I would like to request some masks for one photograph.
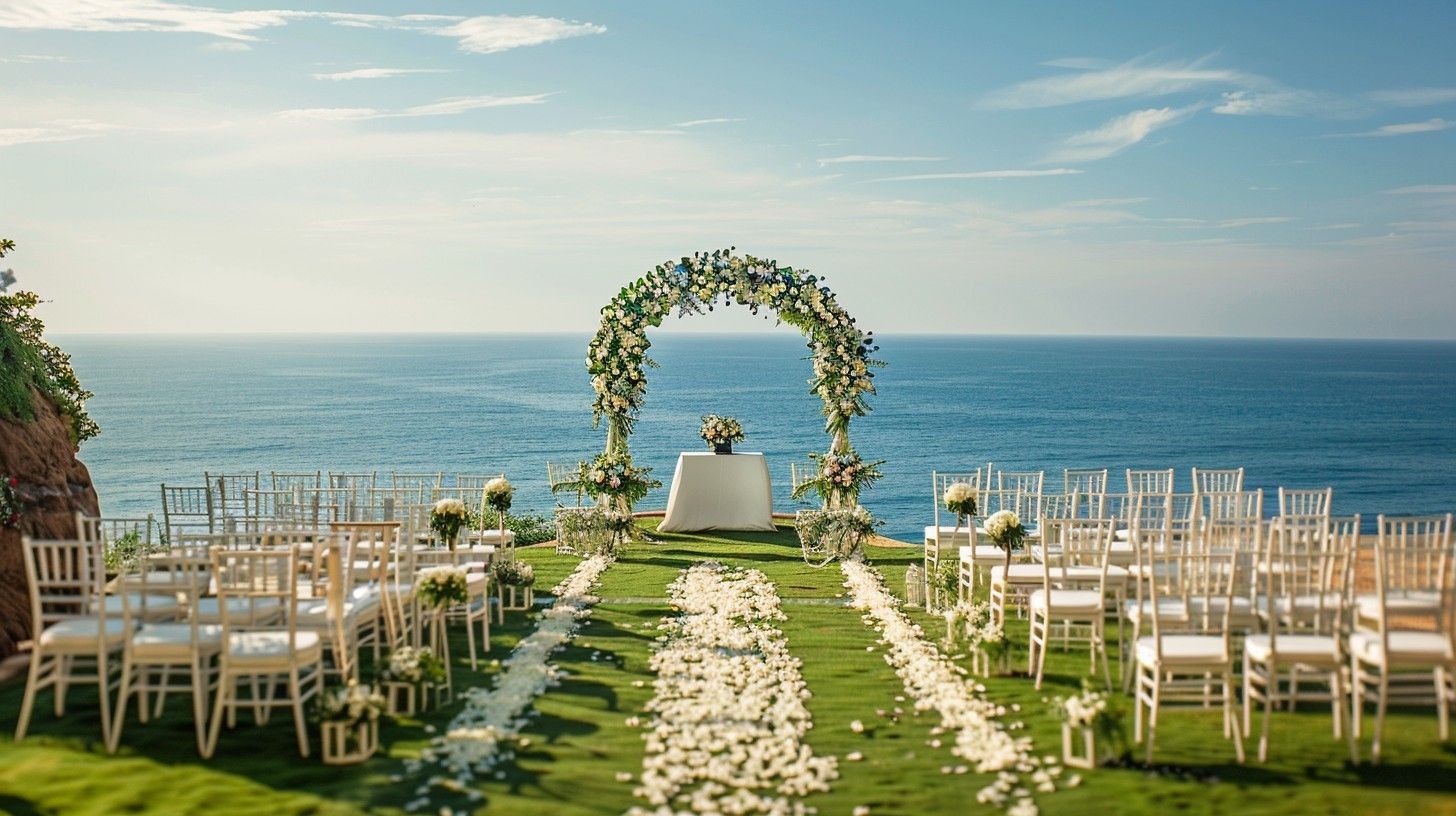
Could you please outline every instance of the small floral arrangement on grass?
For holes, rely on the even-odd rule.
[[[854,504],[862,491],[884,476],[877,468],[884,460],[868,463],[863,461],[857,452],[851,450],[842,454],[829,453],[825,454],[811,453],[810,457],[820,468],[816,476],[799,484],[793,492],[793,498],[800,499],[811,491],[816,492],[831,507]]]
[[[967,482],[954,482],[947,487],[943,496],[943,503],[947,510],[957,515],[957,527],[966,521],[966,517],[974,515],[977,511],[976,490]]]
[[[407,684],[415,686],[440,683],[445,679],[445,664],[430,648],[415,648],[404,646],[395,649],[391,652],[387,663],[380,672],[379,677],[382,681]]]
[[[1021,548],[1026,535],[1026,531],[1019,517],[1013,510],[1002,510],[989,516],[985,522],[985,531],[988,538],[997,546],[1003,549],[1006,554],[1006,563],[1009,569],[1012,552]]]
[[[318,696],[313,711],[316,722],[339,723],[348,727],[376,721],[386,709],[386,700],[374,685],[363,685],[351,680],[347,685],[324,689]]]
[[[0,527],[12,528],[18,525],[21,513],[24,508],[17,494],[18,480],[15,476],[9,476],[0,481]]]
[[[432,508],[429,521],[431,529],[438,533],[441,539],[453,550],[459,531],[469,522],[469,514],[463,502],[457,498],[446,498],[438,501]]]
[[[1126,753],[1128,747],[1121,714],[1112,698],[1105,692],[1093,689],[1084,677],[1082,684],[1082,691],[1078,694],[1065,697],[1058,696],[1046,701],[1051,713],[1064,725],[1074,729],[1090,729],[1107,748],[1103,756],[1108,757]]]
[[[710,447],[731,449],[731,445],[736,442],[741,442],[745,437],[741,424],[735,418],[712,414],[702,417],[702,423],[699,434]]]
[[[469,599],[467,575],[463,568],[455,566],[440,566],[423,571],[418,578],[417,595],[426,606],[435,609],[442,609],[454,605],[466,603]]]
[[[837,558],[852,558],[863,554],[863,544],[874,534],[881,521],[877,519],[865,508],[857,505],[852,509],[837,509],[800,512],[796,520],[796,530],[806,557],[818,556],[824,558],[824,565]]]
[[[944,612],[947,627],[946,641],[948,648],[963,649],[978,656],[987,666],[1000,664],[1008,653],[1010,644],[1003,627],[996,619],[992,605],[986,601],[977,602],[961,601]]]
[[[505,586],[522,587],[534,586],[535,580],[534,567],[528,562],[514,560],[497,561],[492,568],[495,579],[498,583]]]
[[[651,469],[635,467],[630,454],[614,452],[599,454],[585,471],[585,490],[594,499],[605,497],[620,501],[629,508],[646,496],[650,489],[661,487],[661,482],[650,478]]]
[[[514,487],[506,477],[502,476],[490,480],[484,487],[482,496],[483,504],[495,510],[502,520],[512,504],[514,492]]]

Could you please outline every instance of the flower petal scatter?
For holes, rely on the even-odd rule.
[[[838,775],[836,758],[816,755],[801,741],[813,723],[804,701],[811,696],[800,673],[800,661],[789,654],[783,634],[770,622],[784,619],[774,585],[759,570],[731,570],[711,561],[683,571],[667,590],[677,614],[660,624],[662,646],[652,657],[655,696],[645,707],[650,714],[640,785],[633,792],[651,806],[630,809],[631,816],[673,816],[677,814],[803,814],[812,812],[796,798],[825,789]]]
[[[853,608],[865,612],[864,621],[881,633],[885,662],[895,669],[917,711],[934,711],[940,715],[942,728],[956,733],[952,753],[972,764],[978,773],[996,773],[996,780],[978,793],[978,801],[998,805],[1019,816],[1029,816],[1038,812],[1028,787],[1021,785],[1021,774],[1033,774],[1033,783],[1043,790],[1055,788],[1051,780],[1060,775],[1060,766],[1044,768],[1042,760],[1034,755],[1030,737],[1014,737],[1010,732],[1013,725],[1000,722],[1007,709],[987,699],[983,685],[966,680],[966,671],[942,654],[900,610],[900,601],[886,590],[879,572],[862,562],[848,561],[840,563]]]
[[[557,600],[544,612],[536,630],[520,641],[506,660],[494,688],[474,687],[461,694],[464,704],[442,736],[436,738],[409,767],[415,771],[427,764],[439,766],[449,776],[442,779],[458,789],[466,787],[475,776],[491,770],[497,763],[511,755],[505,751],[526,723],[535,698],[560,682],[560,670],[549,662],[551,654],[563,648],[588,616],[595,601],[588,593],[613,560],[601,555],[585,558],[568,577],[552,590]]]

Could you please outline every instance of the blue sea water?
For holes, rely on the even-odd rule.
[[[915,542],[931,511],[931,470],[966,470],[992,460],[999,469],[1047,469],[1049,487],[1066,467],[1110,467],[1116,486],[1125,467],[1177,467],[1180,490],[1187,490],[1188,467],[1246,467],[1248,487],[1334,487],[1336,513],[1426,513],[1456,510],[1456,342],[886,336],[871,416],[855,420],[851,438],[864,457],[884,460],[885,479],[862,497],[893,536]],[[60,338],[94,399],[88,405],[104,432],[82,448],[108,515],[160,514],[158,484],[202,484],[202,471],[358,469],[484,473],[506,471],[518,487],[517,508],[544,511],[554,505],[545,480],[545,462],[573,462],[600,450],[603,433],[592,430],[584,335],[284,336],[75,336]],[[633,455],[669,483],[678,451],[703,448],[696,435],[700,414],[737,415],[749,435],[741,450],[761,450],[769,457],[776,510],[796,509],[788,494],[789,463],[826,446],[818,400],[808,393],[806,349],[798,335],[785,331],[758,335],[658,334],[651,354],[663,367],[650,372],[648,402],[632,440]],[[665,505],[666,486],[642,505]]]

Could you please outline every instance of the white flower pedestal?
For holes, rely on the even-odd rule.
[[[378,749],[378,722],[372,720],[361,723],[352,723],[328,721],[321,723],[322,761],[329,765],[342,765],[362,763],[372,757]]]
[[[427,707],[429,698],[427,690],[431,684],[418,684],[400,682],[384,681],[381,685],[386,702],[387,712],[390,716],[412,716]]]
[[[1062,756],[1063,764],[1069,767],[1085,769],[1094,769],[1097,765],[1095,746],[1095,733],[1092,728],[1083,726],[1074,726],[1069,723],[1062,723]]]
[[[1001,656],[993,659],[989,653],[983,649],[974,649],[971,653],[971,671],[973,675],[981,677],[989,677],[995,674],[1005,674],[1010,672],[1010,661],[1009,650],[1003,648]]]
[[[497,582],[497,599],[499,607],[502,611],[528,611],[534,607],[534,593],[533,586],[524,586],[508,585]]]
[[[444,681],[433,686],[436,705],[447,705],[453,698],[453,678],[447,632],[445,609],[437,609],[432,612],[430,628],[430,647],[433,654],[439,656],[444,666]]]

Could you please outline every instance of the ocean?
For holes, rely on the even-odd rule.
[[[1456,342],[957,336],[883,336],[873,413],[852,423],[851,440],[866,459],[883,460],[884,479],[861,497],[892,537],[916,542],[932,511],[931,470],[968,470],[989,461],[1007,470],[1046,470],[1048,487],[1060,484],[1062,468],[1109,467],[1116,487],[1126,467],[1176,467],[1179,490],[1188,490],[1189,467],[1245,467],[1248,488],[1301,487],[1333,486],[1335,513],[1390,514],[1422,514],[1456,510]],[[122,336],[74,335],[56,339],[71,355],[103,433],[83,446],[80,457],[89,465],[107,516],[160,515],[159,484],[202,484],[202,471],[378,470],[387,483],[388,472],[506,473],[517,486],[516,510],[547,512],[554,504],[546,483],[546,461],[572,463],[600,451],[605,434],[592,428],[584,335],[364,335]],[[664,331],[654,335],[647,404],[631,441],[635,459],[668,484],[679,451],[705,449],[696,435],[701,414],[738,416],[749,437],[736,448],[766,453],[773,478],[775,509],[792,512],[788,464],[827,446],[819,402],[808,391],[808,353],[797,333],[783,329],[763,334],[710,335]],[[666,485],[639,506],[665,506]]]

